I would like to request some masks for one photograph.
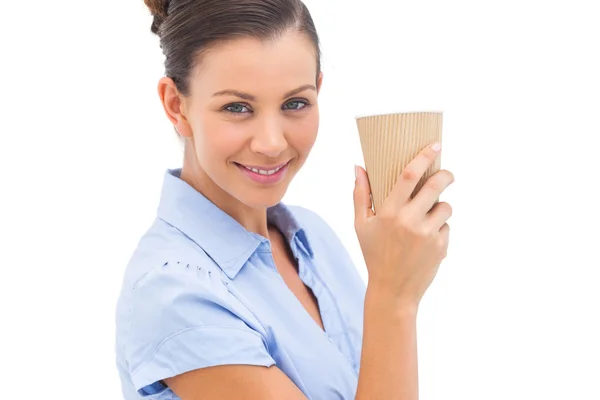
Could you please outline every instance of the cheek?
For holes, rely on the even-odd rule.
[[[303,118],[289,121],[289,125],[286,131],[290,133],[289,137],[290,145],[294,147],[298,151],[302,153],[308,153],[312,148],[316,140],[319,124],[319,117],[318,112],[314,112]]]
[[[242,131],[242,125],[236,125],[222,119],[215,113],[208,112],[201,116],[194,127],[194,133],[196,145],[196,150],[201,161],[204,160],[224,160],[236,155],[244,145],[244,134]]]

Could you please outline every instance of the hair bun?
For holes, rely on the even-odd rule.
[[[151,31],[157,35],[159,30],[161,23],[166,19],[168,15],[168,11],[170,0],[144,0],[144,2],[154,17],[153,24],[152,22]]]

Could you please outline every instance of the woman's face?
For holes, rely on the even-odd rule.
[[[195,69],[190,80],[190,95],[183,103],[186,123],[193,138],[189,142],[195,152],[196,175],[202,180],[209,178],[213,187],[210,191],[224,191],[234,199],[252,208],[269,207],[280,202],[292,179],[305,162],[316,139],[319,122],[317,98],[323,75],[317,77],[315,47],[303,34],[289,33],[274,41],[263,42],[249,37],[216,46],[203,56],[202,61]],[[223,193],[216,193],[217,198],[223,198]]]

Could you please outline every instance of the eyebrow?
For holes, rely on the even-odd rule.
[[[256,97],[253,95],[235,90],[228,89],[226,90],[219,91],[213,94],[213,97],[227,95],[236,96],[248,101],[255,101]],[[317,91],[316,87],[311,84],[306,84],[288,92],[282,97],[286,98],[302,92],[306,90],[312,90]]]

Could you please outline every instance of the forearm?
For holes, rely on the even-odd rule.
[[[361,362],[356,400],[384,399],[389,400],[418,400],[418,374],[417,351],[416,322],[417,312],[416,307],[400,304],[395,297],[376,287],[368,287],[365,302],[363,338]]]

